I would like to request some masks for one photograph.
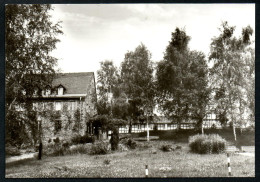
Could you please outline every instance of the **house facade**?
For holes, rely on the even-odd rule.
[[[148,129],[151,130],[163,130],[161,131],[169,130],[173,130],[177,129],[178,125],[176,122],[174,122],[161,114],[159,111],[158,107],[155,107],[153,112],[154,116],[153,118],[153,122],[149,123],[148,125]],[[204,119],[203,120],[203,128],[207,129],[212,128],[220,129],[222,128],[221,124],[218,119],[215,111],[214,110],[212,105],[208,105],[207,108],[207,113]],[[134,133],[138,133],[142,132],[147,131],[147,124],[145,123],[140,123],[138,122],[134,124],[133,123],[131,132]],[[194,129],[196,126],[196,122],[195,122],[191,120],[189,121],[185,121],[180,124],[180,128],[183,129]],[[128,133],[129,131],[129,127],[130,126],[127,125],[123,126],[119,126],[119,133]]]
[[[82,72],[80,73],[65,73],[57,74],[50,85],[47,85],[45,89],[41,91],[41,97],[36,96],[33,100],[33,109],[37,114],[36,119],[37,117],[38,128],[40,135],[39,137],[43,143],[49,143],[55,140],[63,140],[67,141],[71,139],[74,135],[84,135],[87,131],[87,125],[89,118],[97,113],[95,106],[96,100],[96,90],[94,72]]]

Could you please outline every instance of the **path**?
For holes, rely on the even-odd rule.
[[[26,159],[35,158],[37,156],[38,152],[33,153],[23,154],[19,156],[15,156],[6,158],[6,163],[9,163],[19,161]]]

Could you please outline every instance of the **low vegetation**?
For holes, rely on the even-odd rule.
[[[207,135],[202,134],[198,134],[198,135],[191,136],[189,139],[189,146],[192,152],[202,154],[218,154],[224,152],[226,144],[226,140],[219,136],[220,135],[214,134]]]
[[[145,177],[145,165],[148,165],[149,173],[149,177],[228,177],[227,158],[225,154],[205,154],[203,155],[190,152],[189,144],[179,143],[177,144],[172,141],[152,141],[148,142],[137,142],[137,148],[121,152],[110,152],[105,155],[94,155],[84,154],[72,155],[49,157],[44,156],[41,161],[35,159],[20,164],[10,165],[6,167],[6,178],[41,178],[45,177],[58,178],[105,178],[136,177]],[[232,176],[241,177],[255,177],[255,157],[243,156],[237,154],[233,154],[230,156],[232,169]],[[164,152],[159,149],[164,145],[169,145],[176,149],[174,151]],[[90,151],[92,144],[78,145],[79,146],[85,146]]]
[[[6,146],[5,147],[5,155],[8,156],[16,156],[21,154],[21,153],[18,149],[18,148],[8,145]]]
[[[87,135],[82,136],[78,135],[74,137],[73,137],[71,141],[73,145],[74,144],[81,144],[90,143],[94,143],[95,142],[95,138],[91,136]]]
[[[234,145],[239,148],[242,146],[250,146],[255,145],[255,130],[253,129],[245,129],[241,130],[237,128],[236,130],[237,136],[237,141],[234,140],[234,138],[232,134],[233,132],[231,127],[226,127],[228,128],[218,129],[205,129],[204,132],[206,134],[217,134],[223,138],[227,141],[228,145]],[[159,140],[168,141],[173,141],[177,143],[188,143],[189,141],[189,137],[201,133],[200,129],[198,131],[190,129],[186,129],[188,130],[183,130],[179,131],[175,130],[161,131],[150,131],[150,135],[153,136],[159,136]],[[139,137],[144,137],[146,136],[146,132],[141,132],[143,133],[136,133],[132,134],[134,138]]]
[[[93,155],[102,155],[107,154],[109,153],[111,149],[109,143],[107,142],[99,142],[94,144],[93,144],[90,150],[90,154]]]
[[[9,178],[17,177],[21,178],[26,177],[40,178],[45,177],[76,177],[97,178],[102,177],[106,178],[113,177],[145,177],[145,166],[147,163],[149,170],[149,177],[224,177],[228,176],[226,160],[226,154],[220,152],[223,148],[222,142],[225,138],[229,145],[234,143],[230,139],[233,133],[225,130],[214,130],[220,133],[219,135],[212,135],[209,130],[205,130],[204,136],[199,135],[190,131],[175,132],[173,131],[166,131],[159,133],[160,140],[147,142],[145,141],[136,141],[130,136],[125,136],[119,141],[117,150],[111,150],[111,144],[109,141],[103,142],[95,141],[94,143],[76,144],[69,142],[60,141],[43,147],[44,151],[43,157],[41,161],[34,159],[8,164],[6,166],[6,177]],[[232,153],[231,157],[232,175],[239,177],[255,177],[255,158],[251,156],[244,156]],[[254,136],[252,131],[243,131],[239,137],[241,137],[240,145],[250,145],[249,141],[254,140]],[[203,148],[203,152],[196,152],[198,148],[200,139],[201,140],[212,141],[212,145],[207,142],[204,142],[207,146]],[[189,140],[190,136],[190,143],[181,141]],[[178,133],[182,138],[176,138]],[[142,132],[139,136],[145,135]],[[166,135],[168,138],[163,140]]]

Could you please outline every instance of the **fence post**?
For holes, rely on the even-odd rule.
[[[148,165],[145,165],[145,177],[148,178]]]
[[[228,175],[231,176],[231,170],[230,161],[230,157],[229,153],[227,153],[227,157],[228,167]]]

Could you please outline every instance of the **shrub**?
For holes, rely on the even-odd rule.
[[[68,149],[69,148],[63,147],[61,143],[57,144],[52,144],[54,143],[47,145],[46,144],[43,148],[43,155],[52,156],[61,156],[65,155]]]
[[[111,145],[111,149],[113,150],[117,150],[118,149],[119,139],[119,134],[117,130],[118,129],[114,129],[110,140]]]
[[[5,149],[5,155],[8,156],[14,156],[21,155],[21,154],[17,147],[10,146],[6,146]]]
[[[137,148],[140,150],[145,150],[149,148],[150,148],[154,147],[150,144],[146,142],[145,143],[139,142],[137,144]]]
[[[56,144],[60,143],[60,140],[58,136],[55,140],[54,138],[53,140],[55,143]]]
[[[69,144],[70,146],[69,142],[66,142],[61,145],[65,148],[69,148]]]
[[[168,152],[174,150],[171,145],[162,145],[160,149],[165,152]]]
[[[118,147],[118,151],[123,151],[121,152],[125,151],[128,151],[128,147],[127,146],[123,144],[119,144]]]
[[[192,152],[201,154],[222,153],[225,149],[226,142],[225,139],[216,134],[204,135],[197,134],[199,135],[196,135],[189,137],[189,146]]]
[[[132,149],[134,149],[138,146],[137,145],[136,141],[132,139],[128,139],[127,144],[128,147]]]
[[[92,144],[77,144],[79,145],[74,145],[69,148],[67,152],[67,153],[71,155],[76,154],[89,154],[91,152],[91,148]]]
[[[65,155],[65,151],[68,150],[63,147],[59,145],[58,145],[56,146],[55,146],[53,151],[51,155],[54,156],[61,156]]]
[[[109,165],[111,162],[111,160],[107,159],[105,159],[104,162],[105,165]]]
[[[71,142],[74,144],[81,144],[90,143],[94,143],[95,140],[94,137],[88,135],[80,136],[82,135],[78,135],[74,137],[71,139]]]
[[[131,149],[135,149],[137,146],[137,145],[136,141],[130,138],[127,138],[122,140],[121,139],[121,143]]]
[[[100,143],[93,144],[91,148],[90,153],[92,155],[97,155],[104,154],[102,155],[109,153],[109,144],[104,142],[98,142]]]
[[[182,149],[182,146],[177,145],[175,149],[178,150]]]

